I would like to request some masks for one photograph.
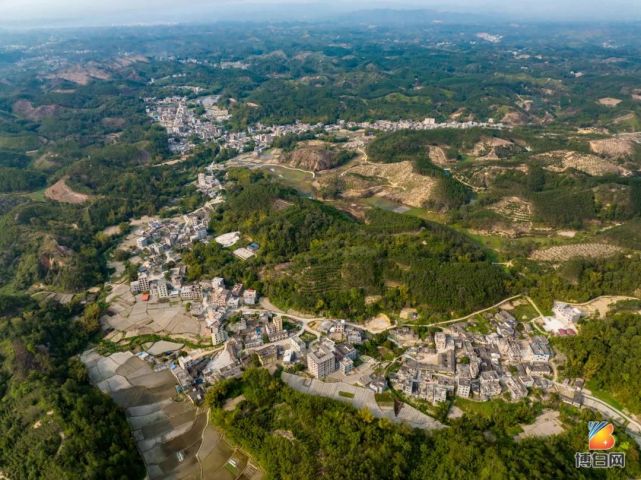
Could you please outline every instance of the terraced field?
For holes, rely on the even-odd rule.
[[[580,244],[556,246],[537,250],[529,257],[534,260],[549,262],[563,262],[575,257],[588,258],[603,258],[617,254],[624,250],[619,247],[613,245],[602,243],[585,243]]]

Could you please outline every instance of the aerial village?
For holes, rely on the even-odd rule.
[[[260,252],[260,245],[253,242],[243,245],[241,232],[229,232],[211,239],[207,232],[205,215],[208,209],[204,208],[183,217],[182,221],[169,220],[153,221],[136,233],[135,253],[144,260],[139,268],[138,279],[129,284],[136,301],[169,306],[178,303],[189,309],[189,315],[198,321],[211,342],[211,350],[161,355],[162,360],[176,377],[179,391],[185,392],[196,402],[202,401],[205,387],[221,379],[240,375],[255,354],[261,365],[268,368],[279,366],[313,378],[331,381],[345,381],[382,393],[388,386],[384,372],[389,362],[359,358],[359,346],[372,335],[365,328],[340,319],[309,319],[292,316],[261,306],[257,292],[240,284],[230,284],[220,277],[189,284],[184,281],[185,269],[176,250],[197,242],[215,241],[243,261]],[[388,377],[395,391],[435,404],[456,396],[483,401],[507,394],[512,401],[527,397],[530,387],[546,391],[553,387],[553,351],[541,328],[553,335],[575,335],[582,313],[579,309],[557,301],[551,317],[543,317],[541,326],[520,322],[507,310],[500,309],[495,313],[484,313],[489,331],[482,333],[475,330],[473,320],[450,324],[427,336],[419,336],[420,329],[409,326],[389,327],[387,336],[402,352]],[[207,173],[199,182],[200,188],[215,198],[223,185]],[[157,364],[155,356],[141,352],[141,358]],[[166,270],[162,268],[170,263],[175,266]]]
[[[389,327],[388,336],[404,352],[393,362],[397,366],[385,375],[389,362],[359,358],[359,346],[372,335],[365,328],[345,320],[296,318],[261,305],[258,292],[218,277],[190,284],[185,282],[186,268],[181,262],[180,251],[197,242],[216,242],[243,262],[260,253],[260,244],[243,240],[242,232],[227,232],[212,238],[207,229],[209,214],[216,204],[224,202],[225,169],[223,165],[213,163],[198,175],[196,186],[209,200],[204,206],[180,218],[152,220],[135,230],[132,251],[141,261],[137,279],[128,286],[136,302],[163,305],[184,305],[189,317],[199,323],[197,331],[211,339],[211,349],[178,349],[163,351],[156,346],[156,356],[144,350],[138,354],[157,368],[169,368],[177,380],[177,390],[186,394],[196,403],[202,402],[206,386],[221,379],[240,375],[254,357],[266,368],[281,366],[290,371],[326,381],[345,381],[380,393],[390,387],[405,395],[436,404],[456,396],[484,401],[507,393],[512,400],[527,397],[529,388],[549,389],[553,386],[552,350],[541,327],[519,322],[507,309],[485,315],[492,329],[484,333],[470,331],[467,322],[451,324],[437,332],[421,337],[414,327]],[[257,126],[246,133],[225,133],[220,125],[229,114],[216,106],[216,98],[207,97],[200,103],[206,107],[208,122],[202,123],[182,96],[152,102],[148,113],[177,138],[182,149],[189,149],[188,139],[195,135],[208,141],[223,135],[227,144],[240,148],[252,141],[260,148],[267,148],[276,135],[304,132],[321,127],[325,129],[352,127],[392,130],[399,128],[438,128],[432,118],[421,122],[378,122],[365,125],[340,122],[337,126],[299,124],[275,127]],[[582,311],[558,302],[554,308],[554,316],[543,318],[542,328],[554,335],[574,335]]]
[[[297,391],[351,403],[356,409],[366,408],[373,416],[423,429],[445,428],[435,413],[447,406],[449,416],[459,410],[454,401],[484,402],[497,398],[515,402],[527,396],[559,393],[566,402],[600,408],[583,389],[583,380],[556,382],[558,367],[561,363],[548,340],[551,336],[575,335],[581,327],[581,318],[588,310],[557,302],[550,317],[545,316],[533,305],[526,318],[519,309],[527,298],[511,299],[466,317],[428,325],[421,323],[417,312],[390,314],[391,318],[354,323],[348,319],[322,318],[281,310],[255,290],[216,273],[192,282],[183,255],[199,243],[216,243],[242,263],[261,255],[261,244],[242,231],[211,232],[208,227],[212,211],[226,201],[227,163],[211,163],[198,174],[194,184],[207,200],[193,212],[168,218],[157,217],[136,219],[118,247],[125,255],[112,257],[109,264],[115,271],[105,302],[109,305],[100,320],[106,333],[101,345],[81,355],[92,382],[125,409],[138,446],[154,478],[166,478],[173,467],[194,463],[196,454],[187,447],[203,435],[202,422],[206,422],[203,406],[209,388],[227,379],[240,377],[247,369],[259,365],[273,372],[281,371],[281,380]],[[206,139],[224,132],[225,110],[213,110],[207,127],[197,121],[191,108],[155,107],[150,103],[149,114],[165,126],[174,140],[173,147],[190,151],[193,137]],[[241,150],[253,140],[257,149],[268,148],[277,134],[302,131],[313,126],[299,125],[268,128],[268,133],[240,132],[213,141],[230,144]],[[409,128],[404,122],[377,123],[382,129]],[[181,447],[177,455],[168,455],[179,438]],[[202,100],[207,109],[216,105],[216,99]],[[230,451],[223,454],[231,463],[238,460]],[[326,129],[349,127],[349,123],[322,127]],[[431,128],[429,119],[415,128]]]
[[[414,330],[409,327],[398,328],[390,333],[390,337],[401,347],[406,348],[403,354],[401,367],[390,378],[396,390],[432,403],[444,402],[449,397],[455,396],[483,401],[508,393],[511,400],[519,400],[527,396],[529,388],[537,388],[543,391],[549,390],[554,386],[552,361],[554,354],[547,337],[543,335],[531,323],[521,323],[508,310],[500,309],[495,313],[485,312],[484,317],[488,332],[481,333],[473,329],[474,321],[451,324],[427,339],[421,340]],[[562,302],[556,302],[553,309],[554,316],[544,318],[545,326],[551,334],[562,335],[576,334],[577,324],[583,314],[580,310]]]
[[[502,123],[490,121],[486,122],[467,121],[463,122],[453,121],[439,123],[433,118],[426,118],[422,121],[412,120],[379,120],[372,122],[356,122],[339,120],[337,124],[310,124],[299,122],[286,125],[265,125],[258,123],[248,126],[246,131],[230,131],[225,128],[224,122],[232,118],[227,109],[219,106],[220,96],[206,96],[191,100],[184,96],[173,96],[165,98],[146,98],[148,115],[166,129],[170,136],[170,149],[175,153],[186,153],[195,146],[194,138],[206,141],[216,141],[240,152],[249,150],[258,153],[270,148],[275,138],[290,134],[299,135],[312,132],[332,133],[342,129],[359,129],[391,132],[404,129],[417,130],[425,130],[443,128],[458,128],[465,129],[478,127],[496,129],[506,128]]]

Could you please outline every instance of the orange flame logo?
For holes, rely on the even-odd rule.
[[[589,422],[588,426],[589,430],[589,450],[608,450],[614,447],[616,439],[613,435],[614,427],[612,423],[602,421],[600,422]]]

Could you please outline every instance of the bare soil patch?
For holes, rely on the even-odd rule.
[[[464,172],[459,173],[469,185],[476,188],[483,189],[490,187],[498,176],[510,171],[518,171],[526,173],[528,168],[524,165],[519,165],[512,167],[508,167],[493,165],[483,165],[477,164],[470,168],[466,168]]]
[[[376,195],[407,205],[415,207],[422,207],[429,198],[435,184],[435,179],[415,173],[413,163],[408,161],[391,164],[376,164],[370,163],[358,165],[352,168],[342,177],[348,184],[348,189],[344,194],[345,198],[364,197]]]
[[[516,436],[517,441],[527,438],[540,437],[546,437],[561,434],[564,430],[563,424],[561,422],[559,417],[560,415],[558,411],[551,410],[547,410],[537,417],[534,423],[527,425],[521,425],[523,432]]]
[[[64,80],[81,85],[87,85],[90,81],[94,79],[107,80],[111,78],[110,74],[104,70],[95,66],[83,66],[77,65],[55,73],[49,76],[48,78]]]
[[[385,314],[379,314],[378,316],[373,318],[369,320],[365,323],[364,328],[368,331],[375,334],[382,332],[388,329],[393,325],[389,317]]]
[[[618,302],[628,300],[634,300],[636,297],[622,296],[600,296],[588,302],[574,305],[578,307],[589,316],[597,316],[604,319],[610,309]]]
[[[15,114],[33,121],[39,121],[45,118],[50,118],[54,116],[63,109],[61,106],[53,104],[51,105],[45,105],[34,107],[30,101],[24,100],[18,100],[13,104],[12,109]]]
[[[459,121],[467,112],[465,108],[460,108],[454,112],[449,116],[449,120],[454,121]],[[471,116],[471,115],[472,114],[468,115]]]
[[[58,166],[57,159],[58,159],[58,155],[50,152],[46,152],[46,153],[42,155],[35,159],[34,163],[34,167],[41,170],[47,170]]]
[[[623,101],[620,99],[609,97],[605,97],[598,100],[598,103],[604,106],[611,107],[615,107]]]
[[[619,158],[629,156],[634,153],[634,143],[630,140],[615,138],[609,138],[607,139],[593,140],[589,142],[591,151],[599,155],[603,155],[614,158]]]
[[[330,143],[316,140],[301,142],[294,151],[282,154],[279,158],[280,163],[286,163],[292,166],[313,172],[317,172],[334,168],[338,166],[340,160],[339,156],[340,150]]]
[[[572,258],[578,257],[587,258],[603,258],[614,255],[622,251],[621,247],[602,243],[586,243],[580,244],[556,246],[537,250],[533,252],[530,258],[537,261],[560,262],[566,261]]]
[[[504,115],[501,119],[501,123],[508,125],[523,125],[527,123],[527,117],[520,112],[516,111],[510,111]]]
[[[113,64],[113,67],[118,68],[124,68],[139,62],[148,63],[148,58],[142,55],[127,55],[117,58]]]
[[[245,396],[241,394],[241,395],[238,396],[234,398],[227,400],[223,406],[223,410],[228,411],[233,411],[241,402],[245,400]]]
[[[446,166],[451,165],[452,161],[448,159],[446,154],[443,148],[439,146],[429,146],[429,158],[434,164],[442,166]]]
[[[120,234],[121,230],[119,225],[111,225],[113,226],[106,227],[102,232],[105,236],[109,237]]]
[[[572,169],[584,172],[591,176],[618,175],[630,175],[630,171],[596,155],[590,154],[582,154],[577,152],[565,150],[558,150],[537,155],[535,159],[546,161],[548,164],[547,169],[552,171],[561,172]]]
[[[617,117],[613,119],[613,123],[618,125],[619,124],[627,122],[633,122],[637,119],[635,113],[629,113]]]
[[[73,191],[66,183],[66,177],[61,179],[53,185],[46,189],[45,194],[46,198],[55,201],[64,203],[79,204],[87,202],[91,197],[88,195]]]
[[[485,137],[476,143],[472,151],[472,155],[476,157],[479,160],[498,160],[505,155],[505,153],[514,149],[515,144],[510,141],[504,139],[493,137]]]
[[[532,221],[532,207],[531,203],[524,200],[519,197],[513,196],[515,197],[505,197],[490,207],[490,209],[508,218],[514,222],[519,223],[530,224]]]

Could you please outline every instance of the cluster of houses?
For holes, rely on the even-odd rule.
[[[180,260],[178,250],[189,247],[197,242],[205,242],[209,240],[207,226],[213,206],[218,203],[224,202],[223,191],[223,186],[214,173],[218,167],[214,163],[206,168],[206,172],[199,173],[197,183],[198,190],[211,199],[208,203],[192,212],[188,213],[177,219],[151,220],[136,239],[136,246],[139,254],[146,254],[145,269],[150,271],[151,275],[165,273],[160,271],[163,265],[170,263],[178,264]],[[150,291],[142,284],[132,285],[132,292]]]
[[[170,149],[176,153],[184,153],[194,146],[189,138],[196,136],[206,141],[211,141],[222,136],[223,129],[212,118],[198,116],[195,109],[189,107],[187,97],[181,96],[174,96],[161,99],[150,98],[146,99],[147,106],[146,110],[148,115],[166,129],[170,137]]]
[[[346,342],[357,346],[363,342],[363,331],[356,327],[347,323],[343,320],[324,320],[318,325],[317,330],[321,333],[327,335],[330,339],[336,342]]]
[[[547,378],[553,373],[549,363],[553,353],[546,337],[521,333],[517,327],[517,320],[508,312],[502,309],[492,317],[491,321],[494,331],[484,334],[468,331],[463,324],[457,324],[443,331],[437,332],[424,342],[409,328],[396,329],[391,338],[395,341],[401,341],[410,346],[403,355],[403,361],[399,370],[391,376],[392,385],[407,396],[414,396],[432,403],[444,402],[449,396],[486,400],[508,393],[512,399],[517,400],[528,396],[528,388],[535,387],[547,390],[552,384]]]
[[[194,243],[207,241],[208,235],[206,222],[208,210],[203,208],[182,217],[182,221],[173,220],[151,221],[141,234],[136,239],[137,254],[144,255],[144,259],[139,269],[138,278],[130,283],[130,290],[135,295],[141,293],[146,294],[143,300],[148,300],[150,296],[159,300],[178,298],[185,300],[196,300],[200,298],[199,287],[192,285],[183,285],[185,266],[180,264],[181,256],[178,250]],[[166,267],[173,264],[171,268]]]
[[[212,280],[209,286],[206,282],[202,282],[208,287],[202,296],[202,301],[196,312],[192,306],[192,314],[198,315],[202,314],[208,327],[211,331],[212,345],[218,345],[227,341],[227,334],[223,327],[223,323],[230,311],[238,310],[242,305],[252,306],[256,304],[258,296],[254,289],[244,289],[243,285],[239,283],[234,285],[229,289],[226,288],[224,278],[217,277]]]
[[[339,125],[349,129],[355,129],[376,130],[390,132],[401,130],[424,130],[448,128],[466,129],[469,128],[482,128],[501,129],[506,126],[501,123],[496,123],[491,119],[487,122],[468,121],[464,122],[451,121],[445,122],[438,122],[433,118],[428,117],[423,120],[400,120],[396,121],[384,120],[379,120],[372,122],[339,122]]]
[[[223,122],[231,118],[227,110],[216,105],[219,96],[207,96],[190,102],[186,96],[172,96],[164,98],[146,98],[147,114],[166,129],[170,137],[170,149],[177,153],[185,153],[195,147],[194,136],[204,141],[217,141],[232,149],[243,151],[253,150],[258,153],[272,146],[275,139],[288,134],[299,135],[312,132],[323,133],[335,132],[341,129],[360,129],[386,131],[390,132],[404,129],[417,130],[425,130],[441,128],[485,128],[502,129],[505,125],[491,121],[485,122],[468,121],[464,122],[450,121],[437,123],[434,118],[426,118],[422,121],[408,120],[379,120],[372,122],[346,122],[342,120],[334,124],[326,124],[322,123],[310,124],[297,121],[293,124],[279,125],[265,125],[258,123],[247,127],[245,131],[230,132],[224,128]],[[198,107],[204,107],[204,114],[199,114]]]
[[[213,164],[206,167],[206,171],[198,174],[196,186],[198,190],[212,200],[212,204],[224,203],[223,190],[223,186],[219,179],[214,174],[214,170],[220,170],[220,168],[217,164]]]

